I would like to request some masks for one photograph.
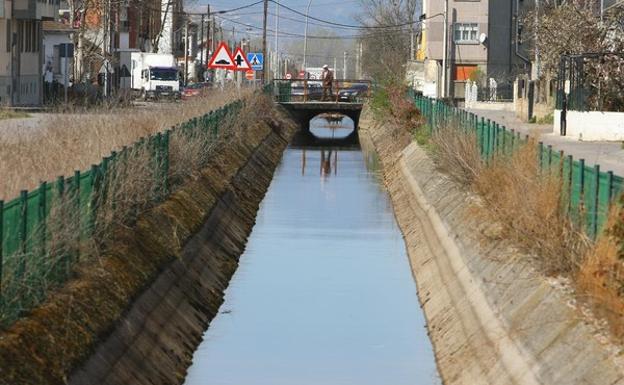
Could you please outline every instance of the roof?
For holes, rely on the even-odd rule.
[[[45,32],[71,32],[74,30],[69,25],[61,23],[61,22],[45,20],[46,21],[42,21],[42,30]]]

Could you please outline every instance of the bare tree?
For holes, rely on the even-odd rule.
[[[415,16],[420,4],[419,0],[361,0],[362,12],[358,17],[364,27],[361,31],[361,38],[363,45],[362,64],[364,72],[376,79],[382,79],[402,81],[405,76],[405,65],[410,56],[410,45],[414,43],[416,33]]]
[[[619,110],[624,108],[624,57],[618,54],[624,54],[624,10],[616,7],[601,18],[596,0],[570,0],[562,2],[551,0],[528,12],[523,19],[531,37],[533,50],[539,60],[542,77],[557,78],[562,55],[600,54],[581,59],[582,63],[582,85],[587,91],[587,100],[593,108],[602,108]]]

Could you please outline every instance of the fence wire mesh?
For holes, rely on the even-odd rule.
[[[539,149],[538,153],[540,165],[543,170],[559,170],[562,176],[564,206],[570,216],[578,225],[583,227],[588,235],[594,239],[599,235],[607,220],[609,208],[624,191],[624,178],[616,175],[609,171],[603,172],[598,165],[591,167],[586,166],[583,159],[574,160],[572,155],[567,155],[562,151],[557,151],[550,147],[538,142]],[[430,130],[435,130],[452,121],[457,123],[463,129],[474,130],[477,136],[479,148],[483,160],[487,162],[497,153],[509,153],[515,149],[521,144],[528,142],[528,136],[523,137],[518,133],[496,123],[455,107],[450,106],[439,100],[411,94],[412,98],[424,117]]]

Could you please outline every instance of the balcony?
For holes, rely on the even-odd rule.
[[[13,0],[13,18],[19,20],[30,20],[53,19],[57,16],[59,5],[59,0]]]

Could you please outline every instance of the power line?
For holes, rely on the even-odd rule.
[[[421,23],[424,19],[420,20],[416,20],[400,24],[392,25],[373,26],[359,25],[353,25],[333,22],[333,21],[324,20],[319,18],[313,17],[277,2],[274,0],[267,0],[274,3],[275,3],[279,6],[299,15],[306,17],[310,19],[331,25],[350,28],[359,29],[385,29],[398,28],[412,25]]]
[[[307,38],[310,39],[331,40],[350,39],[360,39],[364,37],[379,36],[387,35],[392,34],[396,34],[398,30],[394,30],[390,31],[382,32],[371,34],[348,35],[338,36],[312,36],[308,35]],[[221,16],[216,16],[219,18],[231,22],[231,23],[239,25],[258,30],[262,30],[264,28],[241,22]],[[304,38],[306,35],[300,34],[287,32],[283,31],[279,31],[278,34],[285,37],[291,37]],[[275,31],[267,28],[267,32],[275,33]]]

